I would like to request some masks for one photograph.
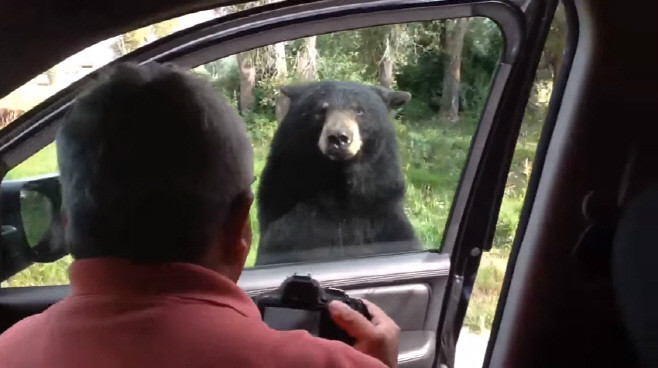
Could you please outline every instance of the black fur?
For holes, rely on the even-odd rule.
[[[404,181],[399,162],[397,142],[393,125],[389,119],[389,109],[405,103],[410,99],[410,94],[348,82],[320,82],[302,86],[284,87],[281,91],[291,99],[290,109],[275,134],[258,191],[258,210],[261,238],[258,250],[257,264],[264,264],[311,260],[328,260],[342,257],[420,249],[414,236],[413,229],[403,211]],[[351,161],[333,161],[323,154],[317,145],[326,112],[332,109],[353,109],[359,112],[357,119],[363,143],[359,154]],[[328,103],[329,107],[323,109],[323,103]]]

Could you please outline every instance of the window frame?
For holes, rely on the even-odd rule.
[[[534,205],[543,171],[547,163],[546,159],[548,154],[549,145],[557,122],[577,50],[580,37],[580,20],[573,0],[558,0],[564,7],[567,28],[563,62],[554,84],[536,151],[523,205],[520,215],[507,265],[507,270],[503,280],[490,334],[490,339],[484,357],[484,367],[488,366],[495,360],[494,349],[500,336],[502,341],[508,339],[509,331],[501,330],[503,314],[508,304],[508,297],[512,289],[513,270],[517,265],[517,261],[522,243],[528,230],[531,212]],[[554,11],[549,22],[553,21]],[[505,345],[508,341],[503,341],[501,345]]]

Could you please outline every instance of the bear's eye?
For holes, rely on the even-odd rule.
[[[355,108],[354,109],[357,115],[360,116],[364,114],[364,109],[360,106],[355,106]]]

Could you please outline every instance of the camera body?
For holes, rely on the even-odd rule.
[[[363,302],[359,299],[351,298],[342,290],[333,288],[322,288],[317,281],[308,276],[301,276],[295,274],[287,278],[277,290],[272,292],[263,294],[254,299],[264,320],[271,328],[279,330],[290,330],[303,329],[315,336],[328,339],[342,341],[353,346],[354,339],[334,323],[328,309],[328,304],[335,300],[346,304],[363,315],[370,320],[372,318]]]

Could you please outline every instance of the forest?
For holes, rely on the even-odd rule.
[[[245,52],[197,67],[194,72],[210,81],[215,89],[224,95],[243,117],[254,148],[256,175],[262,170],[272,137],[287,108],[288,100],[277,91],[279,86],[322,80],[346,80],[411,92],[411,102],[394,112],[393,119],[399,142],[402,167],[406,180],[405,209],[421,242],[429,249],[440,249],[445,225],[470,147],[504,44],[504,38],[494,21],[483,18],[461,18],[418,23],[388,25],[326,34],[283,42]],[[501,283],[520,213],[552,87],[561,63],[566,31],[563,11],[559,8],[544,50],[524,119],[508,179],[491,252],[484,255],[465,324],[474,330],[490,328]],[[55,263],[34,265],[5,283],[14,286],[67,283],[66,267],[71,261],[68,257]],[[122,35],[114,46],[118,55],[122,55],[175,31],[178,20],[174,19]],[[10,171],[6,179],[13,179],[51,172],[57,169],[53,144]],[[243,10],[242,6],[218,9],[217,15]],[[257,230],[255,207],[251,213],[253,229]],[[255,249],[251,250],[248,266],[255,261]],[[254,231],[254,249],[258,242],[258,232]]]

